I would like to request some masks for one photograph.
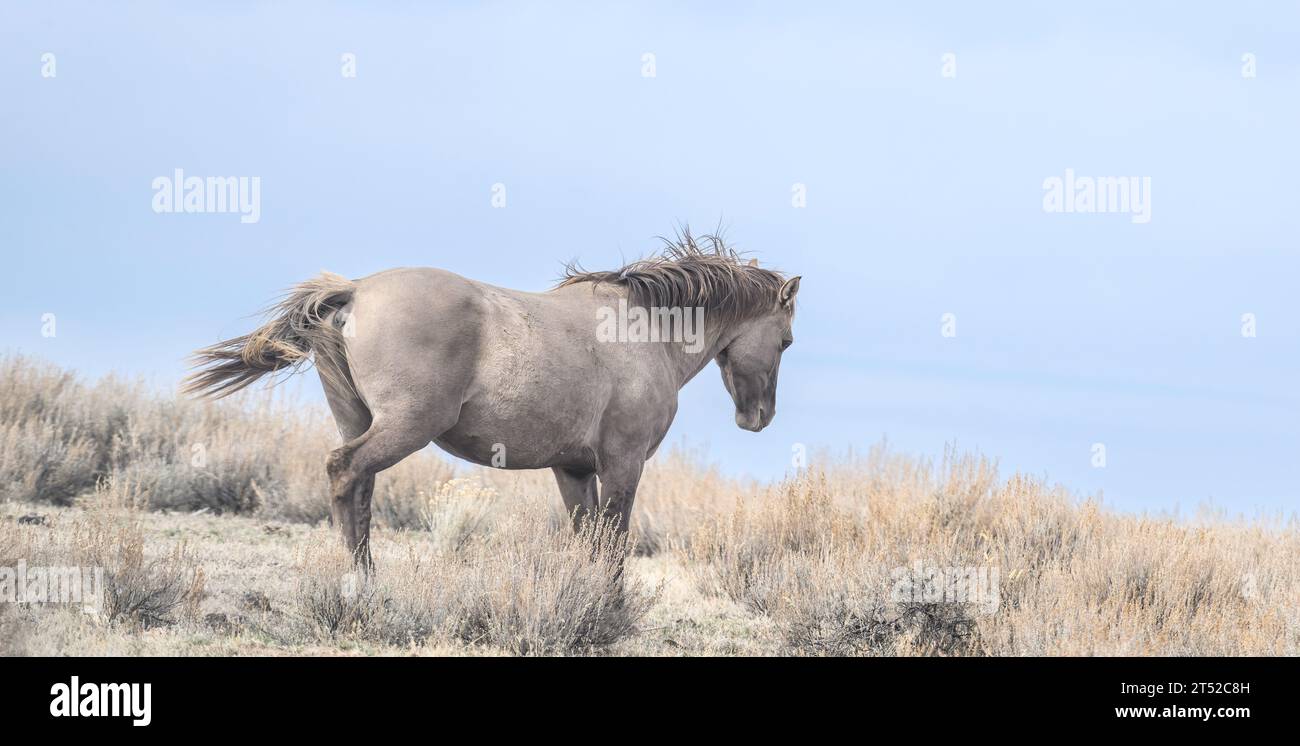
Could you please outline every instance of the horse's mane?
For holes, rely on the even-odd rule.
[[[697,240],[685,226],[672,239],[660,237],[665,246],[661,254],[630,263],[618,270],[587,272],[574,262],[567,263],[564,276],[557,288],[579,283],[612,284],[628,288],[630,304],[646,307],[675,308],[703,307],[708,314],[725,321],[738,321],[770,311],[786,278],[779,272],[742,261],[742,255],[716,234],[705,234]]]

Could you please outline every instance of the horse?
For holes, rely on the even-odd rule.
[[[453,455],[478,464],[511,469],[551,468],[575,529],[585,516],[607,517],[625,535],[644,463],[657,451],[677,412],[679,390],[712,360],[718,364],[740,428],[757,433],[775,417],[778,371],[783,353],[793,342],[791,327],[800,280],[747,261],[715,235],[694,239],[688,229],[657,254],[612,271],[588,272],[569,262],[559,283],[544,293],[505,289],[433,268],[394,268],[353,281],[327,271],[292,288],[265,312],[267,321],[250,333],[196,350],[181,391],[200,398],[221,398],[269,374],[296,372],[312,358],[343,443],[326,457],[332,521],[358,566],[370,568],[371,499],[375,475],[432,442]]]

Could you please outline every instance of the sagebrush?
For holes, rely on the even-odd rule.
[[[6,653],[211,654],[296,653],[922,655],[1294,655],[1300,652],[1300,526],[1291,519],[1243,520],[1206,512],[1191,519],[1121,513],[1024,474],[1000,476],[992,459],[950,451],[937,462],[895,454],[882,443],[865,453],[813,454],[809,466],[769,483],[730,477],[698,451],[672,447],[648,463],[627,539],[597,526],[574,536],[549,471],[513,472],[455,465],[426,449],[379,476],[375,487],[375,574],[357,577],[329,527],[323,461],[338,439],[324,408],[251,392],[217,404],[188,401],[112,377],[90,384],[49,365],[13,356],[0,362],[0,568],[20,562],[85,562],[110,568],[115,597],[108,620],[61,608],[0,603],[0,636]]]

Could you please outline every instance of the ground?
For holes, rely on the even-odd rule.
[[[40,629],[31,631],[20,653],[39,655],[185,656],[280,655],[337,656],[372,655],[498,655],[510,652],[487,645],[475,647],[448,643],[413,646],[349,639],[328,642],[279,640],[258,630],[253,621],[266,613],[264,608],[293,612],[297,586],[294,575],[302,554],[311,547],[338,541],[328,526],[312,526],[209,513],[143,513],[139,516],[146,546],[185,544],[204,573],[204,596],[199,620],[144,629],[100,624],[90,615],[65,611],[42,615]],[[637,634],[602,650],[601,654],[647,656],[777,654],[780,640],[770,621],[746,612],[740,605],[728,599],[707,596],[698,589],[680,558],[667,553],[652,557],[631,556],[627,571],[657,593],[656,602],[639,624]],[[59,532],[80,518],[85,510],[30,503],[0,504],[0,521],[16,522],[20,516],[44,516],[44,524],[28,528],[34,532]],[[400,549],[393,530],[378,529],[375,535],[375,552],[380,564]]]
[[[812,453],[768,483],[728,476],[703,453],[672,446],[648,463],[637,496],[630,539],[594,523],[573,534],[550,472],[467,468],[426,449],[378,476],[374,493],[376,573],[359,577],[330,526],[323,462],[339,440],[322,408],[254,394],[214,404],[183,399],[110,378],[89,385],[56,368],[23,358],[0,359],[0,654],[97,655],[376,655],[1294,655],[1300,653],[1300,525],[1294,517],[1246,518],[1209,511],[1190,516],[1141,515],[1114,510],[1101,500],[1022,474],[1003,475],[987,456],[950,449],[939,461],[895,453],[882,443],[865,453]],[[70,604],[19,602],[15,573],[20,566],[104,573],[105,603],[97,616]]]

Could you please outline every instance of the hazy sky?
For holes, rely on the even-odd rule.
[[[115,369],[174,386],[190,349],[249,329],[250,315],[283,288],[324,268],[355,277],[397,265],[434,265],[503,286],[545,290],[570,258],[601,269],[647,253],[680,222],[711,229],[722,219],[732,240],[765,263],[803,275],[795,345],[784,359],[776,422],[757,436],[734,427],[733,407],[712,365],[686,389],[669,441],[705,445],[726,471],[775,477],[789,468],[792,445],[864,448],[886,436],[896,450],[938,457],[949,442],[1132,510],[1190,509],[1207,500],[1232,512],[1294,511],[1300,503],[1300,299],[1300,208],[1300,7],[1292,3],[1223,3],[1214,11],[1187,3],[1024,3],[994,13],[970,3],[807,4],[451,3],[436,11],[423,4],[171,3],[41,2],[0,5],[0,248],[4,277],[0,350],[21,350],[95,376]],[[187,175],[259,177],[260,220],[246,225],[234,214],[155,214],[153,180],[180,167]],[[1046,213],[1044,180],[1076,176],[1151,178],[1149,223],[1125,213]],[[45,313],[56,314],[57,337],[41,336]],[[492,207],[493,184],[505,185],[506,207]],[[1093,467],[1095,443],[1105,444],[1105,468]],[[792,205],[796,183],[806,186],[806,207]],[[355,54],[355,77],[344,76],[343,54]],[[1242,336],[1246,313],[1254,314],[1256,337]],[[945,313],[954,317],[956,336],[942,335]]]

